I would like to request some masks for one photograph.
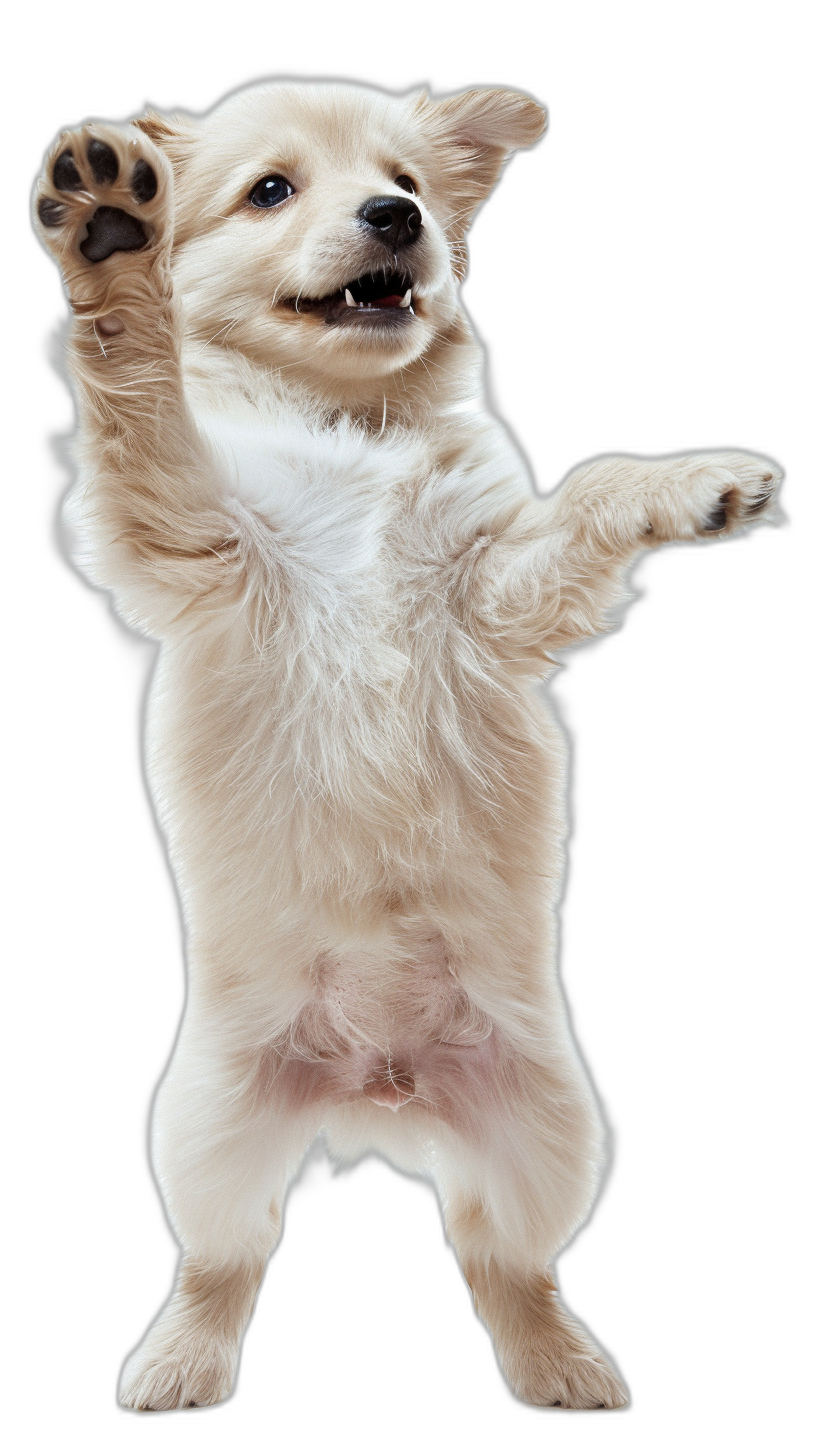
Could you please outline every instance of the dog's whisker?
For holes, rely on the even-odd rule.
[[[230,321],[219,328],[200,346],[199,353],[216,341],[215,340],[223,335],[222,344],[228,335],[230,331],[238,325],[239,320],[235,318]]]

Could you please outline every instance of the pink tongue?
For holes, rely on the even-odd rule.
[[[399,307],[401,300],[401,296],[396,295],[392,295],[384,298],[379,298],[371,301],[374,306],[379,307]]]

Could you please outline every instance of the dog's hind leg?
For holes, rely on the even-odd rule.
[[[157,1100],[153,1142],[154,1162],[169,1216],[183,1249],[176,1286],[172,1297],[122,1371],[119,1396],[122,1405],[151,1410],[214,1404],[228,1396],[232,1388],[242,1335],[250,1316],[267,1259],[278,1241],[286,1187],[316,1133],[315,1114],[310,1118],[277,1105],[254,1074],[252,1061],[219,1052],[214,1028],[205,1036],[183,1035]]]
[[[188,1254],[183,1257],[172,1297],[136,1351],[127,1360],[120,1379],[119,1403],[138,1410],[163,1410],[215,1404],[231,1394],[241,1339],[252,1310],[265,1265],[263,1258],[234,1258],[220,1265]]]
[[[96,125],[61,134],[48,159],[35,196],[35,219],[40,237],[61,268],[74,315],[68,361],[77,391],[83,476],[75,501],[92,548],[91,570],[99,583],[116,589],[126,615],[154,631],[175,620],[189,602],[210,593],[234,573],[236,524],[221,502],[218,472],[196,428],[184,396],[180,356],[180,333],[173,301],[170,265],[173,227],[173,179],[169,162],[138,128]]]
[[[462,1261],[463,1271],[472,1291],[476,1310],[492,1334],[497,1356],[514,1394],[531,1404],[579,1409],[617,1408],[627,1404],[627,1390],[609,1361],[582,1326],[561,1305],[551,1269],[520,1268],[513,1259],[487,1251],[493,1239],[483,1237],[490,1220],[480,1203],[462,1204],[447,1224],[453,1242],[458,1243],[476,1225],[481,1225],[483,1249],[478,1256]]]
[[[594,1196],[597,1173],[597,1123],[589,1100],[571,1079],[530,1062],[520,1062],[516,1097],[506,1097],[492,1125],[485,1123],[476,1137],[455,1138],[444,1152],[442,1142],[436,1171],[448,1232],[473,1295],[475,1307],[492,1334],[496,1352],[511,1388],[520,1398],[534,1404],[587,1409],[625,1406],[628,1394],[617,1373],[580,1324],[560,1304],[553,1274],[554,1258],[585,1218]]]

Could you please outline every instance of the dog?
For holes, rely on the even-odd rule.
[[[625,595],[626,573],[638,552],[668,541],[717,539],[771,515],[781,472],[770,461],[741,453],[594,460],[547,497],[536,495],[506,431],[478,407],[480,353],[459,298],[469,224],[511,153],[541,137],[546,115],[532,98],[503,89],[395,97],[354,85],[273,83],[235,94],[202,119],[146,114],[127,126],[84,125],[57,138],[35,193],[35,227],[62,270],[73,314],[69,361],[79,406],[78,482],[69,503],[87,576],[111,592],[125,621],[162,642],[146,732],[149,775],[180,891],[189,946],[189,996],[177,1047],[157,1098],[151,1156],[182,1254],[174,1293],[121,1374],[120,1402],[140,1410],[209,1405],[230,1394],[243,1332],[280,1227],[286,1188],[318,1134],[338,1160],[373,1151],[436,1182],[448,1235],[513,1392],[530,1403],[579,1408],[623,1406],[627,1390],[613,1365],[559,1301],[553,1261],[592,1207],[603,1157],[602,1123],[569,1030],[557,975],[555,918],[565,839],[564,742],[538,687],[556,651],[603,630]]]

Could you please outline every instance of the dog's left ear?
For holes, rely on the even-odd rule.
[[[473,90],[436,101],[423,92],[414,102],[415,118],[432,147],[437,173],[435,191],[448,210],[448,232],[454,242],[460,244],[474,211],[495,185],[505,161],[512,151],[531,145],[541,136],[546,126],[546,112],[536,101],[520,93],[498,89]]]

